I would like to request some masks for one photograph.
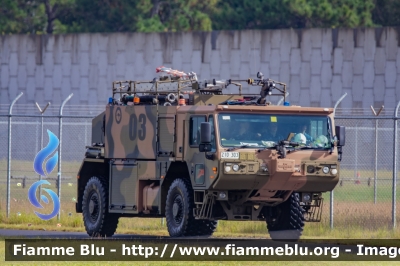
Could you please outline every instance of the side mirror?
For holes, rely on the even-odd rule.
[[[336,135],[338,139],[338,143],[337,146],[345,146],[345,127],[343,126],[335,126]]]
[[[208,122],[203,122],[201,123],[200,134],[200,139],[201,141],[199,145],[199,151],[202,152],[209,152],[212,150],[211,137],[211,124]]]
[[[200,138],[201,142],[199,143],[204,144],[211,144],[211,124],[208,122],[202,122],[201,125]]]

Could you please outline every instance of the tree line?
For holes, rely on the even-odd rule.
[[[52,34],[94,32],[164,32],[187,31],[233,30],[256,29],[304,28],[319,27],[318,28],[400,26],[400,0],[394,0],[28,0],[0,0],[0,34]]]

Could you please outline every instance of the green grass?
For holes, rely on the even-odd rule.
[[[360,171],[360,185],[352,181],[344,181],[342,186],[338,185],[334,191],[334,230],[329,229],[329,193],[325,193],[322,219],[321,223],[307,223],[304,232],[304,237],[317,238],[331,237],[338,238],[359,238],[365,236],[373,238],[391,238],[396,235],[400,239],[399,231],[391,231],[391,212],[392,186],[391,181],[384,180],[392,174],[388,172],[378,172],[377,205],[373,203],[374,195],[373,181],[368,187],[367,181],[369,176],[374,176],[372,171]],[[26,187],[22,188],[21,180],[12,180],[11,185],[10,218],[6,218],[6,193],[5,176],[0,175],[0,182],[4,182],[0,186],[0,228],[36,229],[78,231],[84,232],[81,214],[75,213],[76,188],[76,174],[80,166],[80,162],[62,162],[63,176],[70,176],[71,180],[66,180],[62,183],[61,192],[61,199],[60,222],[55,218],[49,221],[42,221],[34,214],[34,210],[27,197],[29,186],[38,179],[27,180]],[[264,222],[242,222],[220,221],[217,231],[215,235],[219,237],[226,236],[260,237],[268,237]],[[121,218],[117,233],[168,235],[166,226],[161,224],[161,219]],[[32,169],[32,162],[14,160],[12,163],[13,175],[37,176]],[[342,175],[354,175],[354,171],[342,170]],[[2,160],[0,164],[0,170],[6,169],[6,161]],[[50,213],[52,206],[48,206],[40,213]],[[55,181],[51,180],[51,188],[56,192]],[[398,186],[397,195],[397,201],[400,197],[400,186]],[[400,204],[397,204],[397,213],[400,214]],[[400,215],[396,223],[400,223]],[[62,225],[57,227],[57,223]]]
[[[359,185],[354,182],[348,181],[343,183],[343,186],[338,185],[334,190],[334,200],[337,201],[354,202],[362,204],[374,204],[374,185],[372,181],[369,187],[366,182],[361,182]],[[385,181],[378,181],[377,184],[376,198],[378,203],[383,202],[390,203],[392,199],[392,186],[391,182],[389,182]],[[396,194],[396,198],[398,202],[400,199],[400,187],[397,185]],[[329,197],[327,192],[326,195]]]
[[[374,171],[372,170],[356,169],[351,169],[341,168],[340,171],[340,176],[343,178],[357,178],[357,174],[361,179],[367,180],[369,178],[373,179],[374,177]],[[379,170],[377,173],[377,178],[380,179],[388,179],[392,178],[392,169],[389,169],[385,170]],[[371,167],[372,169],[372,164]]]
[[[390,227],[390,219],[377,219],[380,217],[370,216],[362,212],[347,216],[348,209],[342,209],[336,213],[334,229],[330,229],[329,224],[329,217],[326,212],[321,223],[306,223],[303,235],[303,238],[315,239],[334,238],[338,239],[345,238],[357,239],[364,238],[368,239],[373,238],[377,239],[384,238],[400,238],[400,228],[393,230]],[[73,206],[72,204],[66,209],[71,212],[71,217],[61,212],[60,221],[56,218],[46,221],[41,220],[31,211],[24,212],[19,215],[12,213],[8,219],[3,211],[0,214],[0,228],[35,230],[60,231],[66,231],[85,232],[82,215],[72,212]],[[214,237],[235,237],[258,238],[269,238],[265,222],[247,221],[248,222],[228,221],[219,221],[218,227]],[[119,226],[116,233],[123,234],[153,235],[164,236],[168,236],[167,228],[164,220],[160,218],[120,218]]]

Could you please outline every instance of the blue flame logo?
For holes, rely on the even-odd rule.
[[[43,163],[46,158],[58,148],[59,142],[58,138],[49,130],[47,130],[47,132],[49,136],[49,142],[47,146],[40,151],[38,153],[35,158],[34,163],[34,171],[40,175],[45,176],[48,174],[50,174],[55,167],[58,161],[58,152],[56,152],[54,156],[49,159],[46,164],[46,173],[44,172],[43,167]]]
[[[43,220],[48,220],[56,216],[59,211],[60,207],[60,202],[58,197],[56,193],[53,191],[49,189],[43,188],[43,190],[47,192],[50,196],[52,200],[54,203],[53,211],[49,214],[42,214],[36,211],[34,211],[37,216]],[[43,184],[47,184],[50,185],[50,183],[46,180],[41,180],[34,183],[33,183],[28,192],[28,197],[32,205],[38,208],[43,208],[43,207],[37,199],[36,196],[36,191],[39,186]],[[42,199],[44,203],[48,204],[49,202],[48,198],[44,195],[41,195],[41,199]]]
[[[58,161],[58,151],[52,157],[48,159],[45,165],[45,171],[43,168],[44,160],[49,156],[58,148],[59,142],[58,138],[49,130],[47,131],[49,138],[49,142],[47,146],[42,149],[36,156],[33,164],[35,172],[40,175],[45,176],[51,173],[54,169]],[[35,211],[36,215],[43,220],[48,220],[54,217],[59,212],[60,206],[60,202],[58,197],[56,193],[49,189],[43,188],[41,189],[48,193],[50,197],[54,204],[53,211],[49,214],[42,214]],[[32,184],[28,192],[28,198],[32,205],[38,208],[44,208],[40,203],[36,197],[36,191],[40,185],[46,184],[49,185],[51,184],[46,180],[41,180]],[[49,204],[49,200],[45,195],[41,195],[41,199],[45,204]]]

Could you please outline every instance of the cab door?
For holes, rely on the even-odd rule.
[[[199,151],[200,137],[200,128],[202,122],[212,122],[212,134],[214,134],[214,123],[212,115],[191,115],[188,120],[185,121],[185,126],[186,130],[185,135],[189,137],[186,138],[186,148],[184,154],[185,160],[188,164],[192,184],[194,188],[204,188],[208,187],[215,177],[216,173],[214,169],[217,165],[217,159],[211,160],[207,159],[205,153]],[[212,142],[213,152],[215,152],[215,138],[216,137],[212,136]]]

